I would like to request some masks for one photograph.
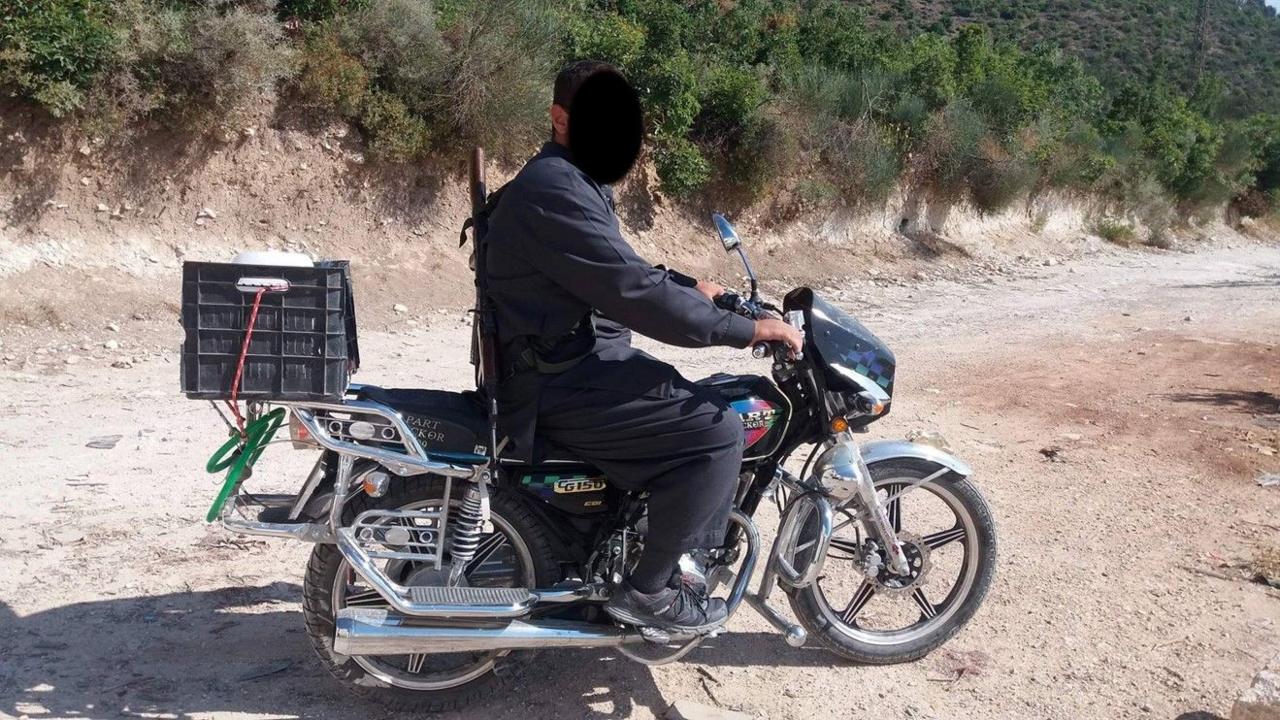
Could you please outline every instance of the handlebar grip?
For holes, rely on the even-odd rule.
[[[770,356],[771,352],[771,345],[767,342],[760,342],[753,345],[751,353],[753,357],[757,359],[762,359]]]

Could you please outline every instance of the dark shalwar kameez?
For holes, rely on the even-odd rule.
[[[716,546],[722,541],[741,460],[743,433],[740,417],[716,394],[687,381],[674,368],[631,346],[629,329],[665,343],[685,347],[725,346],[746,347],[753,337],[754,322],[716,307],[685,276],[652,266],[640,258],[621,236],[611,193],[572,164],[567,149],[549,142],[505,189],[490,222],[487,270],[491,297],[495,305],[504,375],[500,389],[501,426],[520,456],[536,461],[549,442],[597,466],[611,483],[628,490],[650,491],[647,549],[675,555],[692,548]],[[519,360],[535,357],[540,368]]]

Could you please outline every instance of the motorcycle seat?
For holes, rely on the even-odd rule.
[[[399,412],[428,453],[450,462],[469,463],[483,462],[488,446],[488,424],[481,394],[475,391],[458,392],[428,389],[386,388],[364,385],[356,391],[357,399],[375,402],[388,406]],[[535,464],[550,463],[582,462],[579,457],[539,437],[534,448]],[[504,459],[515,462],[504,454]]]

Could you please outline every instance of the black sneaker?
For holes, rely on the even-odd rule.
[[[688,585],[679,582],[679,587],[666,587],[653,594],[641,592],[625,582],[605,605],[606,612],[618,621],[640,627],[649,627],[669,631],[692,633],[703,633],[719,627],[726,621],[728,613],[725,601],[719,598],[709,598],[704,592],[700,593]]]

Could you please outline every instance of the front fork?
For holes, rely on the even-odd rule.
[[[890,567],[897,575],[909,575],[910,565],[897,537],[897,532],[889,518],[886,506],[881,500],[868,467],[863,458],[858,444],[851,434],[847,432],[838,437],[836,446],[831,450],[837,452],[830,467],[836,478],[836,489],[843,489],[846,498],[856,498],[868,519],[872,530],[884,546]]]
[[[872,527],[885,546],[891,568],[898,575],[905,576],[910,574],[910,565],[900,543],[897,538],[897,533],[888,515],[887,509],[874,485],[870,472],[859,452],[858,457],[859,470],[862,477],[858,485],[858,495],[861,502],[867,510]]]

